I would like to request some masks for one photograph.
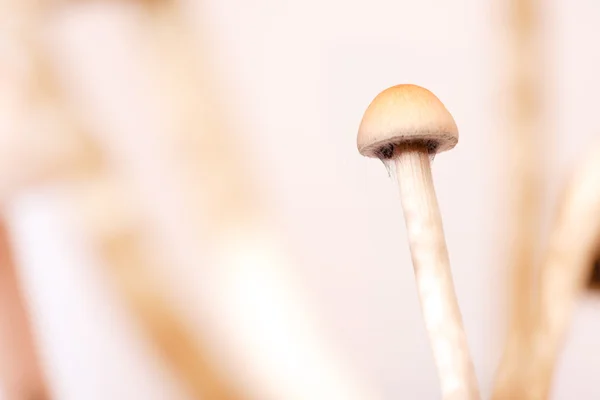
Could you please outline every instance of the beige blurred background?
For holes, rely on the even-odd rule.
[[[503,98],[503,21],[496,2],[476,0],[372,0],[368,2],[328,1],[221,0],[207,2],[211,34],[232,99],[230,106],[239,108],[241,133],[247,127],[246,150],[261,179],[261,185],[296,275],[314,305],[324,326],[348,361],[384,399],[437,399],[439,395],[436,373],[422,321],[397,190],[379,162],[359,156],[354,143],[360,119],[371,99],[382,89],[400,83],[414,83],[429,88],[444,102],[457,121],[461,136],[457,148],[436,158],[433,169],[461,309],[483,395],[488,398],[501,351],[505,322],[506,243],[504,237],[507,181],[503,165],[506,150],[498,111]],[[185,395],[137,338],[139,333],[122,309],[100,266],[84,245],[75,224],[68,221],[68,204],[51,186],[24,194],[10,203],[9,221],[14,231],[22,275],[43,362],[57,400],[146,399],[185,399]],[[544,214],[549,218],[569,169],[591,140],[600,137],[596,93],[600,93],[600,46],[595,45],[599,34],[600,3],[591,0],[569,1],[545,1],[545,46],[548,68],[550,118],[547,145],[539,147],[548,161],[548,186]],[[554,399],[596,399],[600,392],[596,379],[600,370],[600,300],[589,293],[579,303],[554,384]],[[189,0],[188,16],[194,20],[201,10]],[[90,59],[102,52],[90,45]]]

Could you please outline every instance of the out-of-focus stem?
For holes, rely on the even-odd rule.
[[[37,399],[42,400],[50,398],[43,373],[36,352],[36,347],[23,295],[20,286],[6,225],[3,220],[0,220],[0,387],[4,395],[3,399],[10,400]]]
[[[512,91],[509,98],[511,103],[507,136],[510,144],[509,174],[512,193],[511,213],[513,225],[509,235],[512,248],[510,261],[512,290],[510,300],[510,331],[519,338],[528,332],[531,318],[532,291],[534,287],[534,272],[535,254],[539,238],[540,209],[542,190],[543,165],[541,157],[544,153],[540,147],[542,143],[540,128],[541,95],[539,50],[536,45],[537,19],[537,0],[512,0],[513,28],[511,45],[513,53],[511,59],[513,63],[509,84]]]
[[[102,133],[98,138],[114,163],[148,217],[147,228],[162,235],[161,249],[175,270],[200,271],[211,279],[208,329],[218,331],[231,356],[230,365],[240,370],[240,379],[260,398],[299,400],[312,399],[369,399],[373,398],[332,349],[301,297],[297,293],[281,259],[271,257],[277,245],[256,245],[256,238],[260,236],[262,216],[257,203],[256,181],[243,161],[244,147],[227,126],[234,112],[223,107],[220,101],[219,80],[211,67],[212,56],[202,44],[208,34],[195,40],[176,1],[145,3],[108,3],[101,9],[80,5],[78,16],[89,24],[69,20],[84,31],[105,38],[108,43],[94,55],[103,59],[102,67],[86,58],[89,43],[64,36],[59,48],[66,53],[67,67],[91,123]],[[123,91],[127,92],[128,104],[118,103]]]
[[[0,115],[0,141],[0,199],[4,200],[18,191],[35,184],[65,178],[106,188],[98,172],[107,166],[101,164],[100,151],[80,129],[73,116],[63,102],[39,37],[48,9],[42,8],[40,2],[25,0],[11,0],[0,3],[0,16],[8,31],[6,37],[10,39],[12,52],[3,60],[21,63],[18,67],[8,64],[4,65],[6,87],[0,87],[7,101],[0,104],[5,107]],[[111,200],[120,195],[114,186],[111,193],[93,191],[95,212],[104,211],[103,219],[95,219],[96,224],[90,230],[102,244],[103,253],[125,298],[168,364],[177,371],[196,398],[223,400],[237,399],[217,375],[199,342],[161,296],[159,285],[151,277],[146,266],[151,260],[144,258],[138,248],[139,236],[132,232],[131,236],[114,238],[110,235],[120,233],[124,223],[109,212],[116,211]],[[2,241],[6,263],[2,269],[2,310],[1,317],[11,318],[2,326],[1,339],[3,367],[3,381],[9,400],[36,399],[46,397],[41,375],[35,362],[31,341],[16,284],[13,265],[9,261],[8,245]],[[126,220],[130,216],[118,214]]]
[[[564,194],[550,239],[550,244],[540,271],[539,296],[536,303],[535,316],[531,340],[533,355],[529,372],[529,390],[532,394],[531,399],[545,399],[549,397],[554,369],[571,319],[572,310],[578,296],[586,283],[598,252],[600,241],[600,146],[595,147],[574,173]]]
[[[2,35],[7,45],[2,48],[6,51],[0,54],[0,200],[4,200],[15,192],[29,186],[55,179],[78,178],[85,174],[98,163],[99,154],[93,151],[91,140],[80,132],[77,122],[66,107],[55,82],[52,69],[48,63],[41,41],[41,30],[44,25],[43,10],[40,2],[29,0],[3,0],[0,4],[0,25],[3,29]]]
[[[546,153],[541,147],[546,143],[548,134],[541,131],[542,85],[541,79],[543,66],[539,43],[539,0],[511,0],[507,2],[509,7],[508,32],[509,37],[507,63],[509,70],[507,86],[510,90],[508,94],[509,112],[506,134],[509,150],[507,163],[510,200],[509,205],[510,224],[508,229],[509,251],[508,332],[502,360],[497,373],[493,399],[508,399],[507,393],[512,393],[512,388],[524,385],[522,372],[530,347],[529,341],[533,314],[533,293],[536,287],[535,274],[535,258],[540,236],[540,207],[543,190],[544,165],[542,155]]]
[[[87,233],[108,267],[111,274],[125,301],[166,364],[173,370],[195,399],[228,400],[238,400],[243,398],[223,377],[216,369],[214,360],[209,355],[203,338],[192,332],[182,318],[170,305],[164,293],[164,289],[152,272],[152,266],[159,262],[156,255],[144,241],[145,236],[141,217],[131,200],[127,201],[127,190],[105,172],[98,174],[94,180],[86,182],[84,186],[79,188],[79,194],[76,198],[77,209],[76,214],[82,220]]]

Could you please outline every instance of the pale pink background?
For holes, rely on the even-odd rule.
[[[439,399],[437,379],[420,314],[401,211],[396,190],[379,162],[359,157],[354,141],[362,113],[375,94],[391,85],[408,82],[426,86],[439,96],[456,118],[461,137],[456,149],[435,159],[434,174],[460,304],[483,395],[489,397],[493,374],[499,358],[503,329],[505,193],[507,184],[502,164],[505,143],[498,127],[498,94],[503,92],[501,24],[498,2],[475,0],[377,0],[352,2],[337,0],[274,1],[219,0],[208,3],[212,31],[230,87],[237,91],[239,105],[252,142],[251,154],[294,264],[294,270],[350,364],[386,399]],[[147,399],[152,400],[184,398],[170,379],[136,339],[138,334],[98,270],[102,267],[80,246],[77,252],[68,247],[81,240],[60,215],[64,204],[50,189],[30,193],[12,202],[10,220],[17,233],[24,277],[46,366],[59,400]],[[591,139],[600,139],[596,93],[600,93],[600,55],[598,19],[600,3],[591,0],[569,1],[547,1],[549,76],[557,97],[551,99],[552,117],[548,148],[550,186],[544,212],[548,219],[569,167]],[[600,373],[600,301],[587,295],[579,304],[555,381],[553,399],[594,399],[600,396],[597,378]],[[190,18],[200,9],[190,0]]]

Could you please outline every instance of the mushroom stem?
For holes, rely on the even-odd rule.
[[[529,389],[527,399],[545,399],[549,397],[554,369],[567,333],[575,303],[585,284],[597,254],[600,241],[600,146],[595,146],[573,175],[564,195],[550,240],[550,245],[540,271],[539,284],[539,291],[536,303],[536,318],[532,335],[532,346],[535,356],[531,358]]]
[[[439,376],[443,399],[480,399],[479,391],[459,308],[453,285],[448,253],[444,236],[441,217],[434,188],[430,164],[430,155],[425,144],[412,144],[397,148],[394,155],[397,176],[415,274],[423,315]]]
[[[584,286],[594,262],[600,241],[600,144],[590,153],[572,177],[564,192],[550,238],[549,246],[539,272],[538,287],[533,304],[531,327],[522,338],[518,348],[510,349],[498,373],[492,399],[497,400],[515,399],[526,400],[546,400],[550,395],[554,370],[567,335],[575,303]]]

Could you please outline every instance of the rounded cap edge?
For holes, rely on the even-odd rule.
[[[357,146],[360,153],[368,157],[382,158],[381,149],[404,143],[424,143],[431,153],[438,153],[452,149],[458,143],[458,131],[455,121],[443,104],[432,92],[419,86],[410,84],[402,84],[387,89],[376,96],[367,109],[360,124],[357,140]]]

